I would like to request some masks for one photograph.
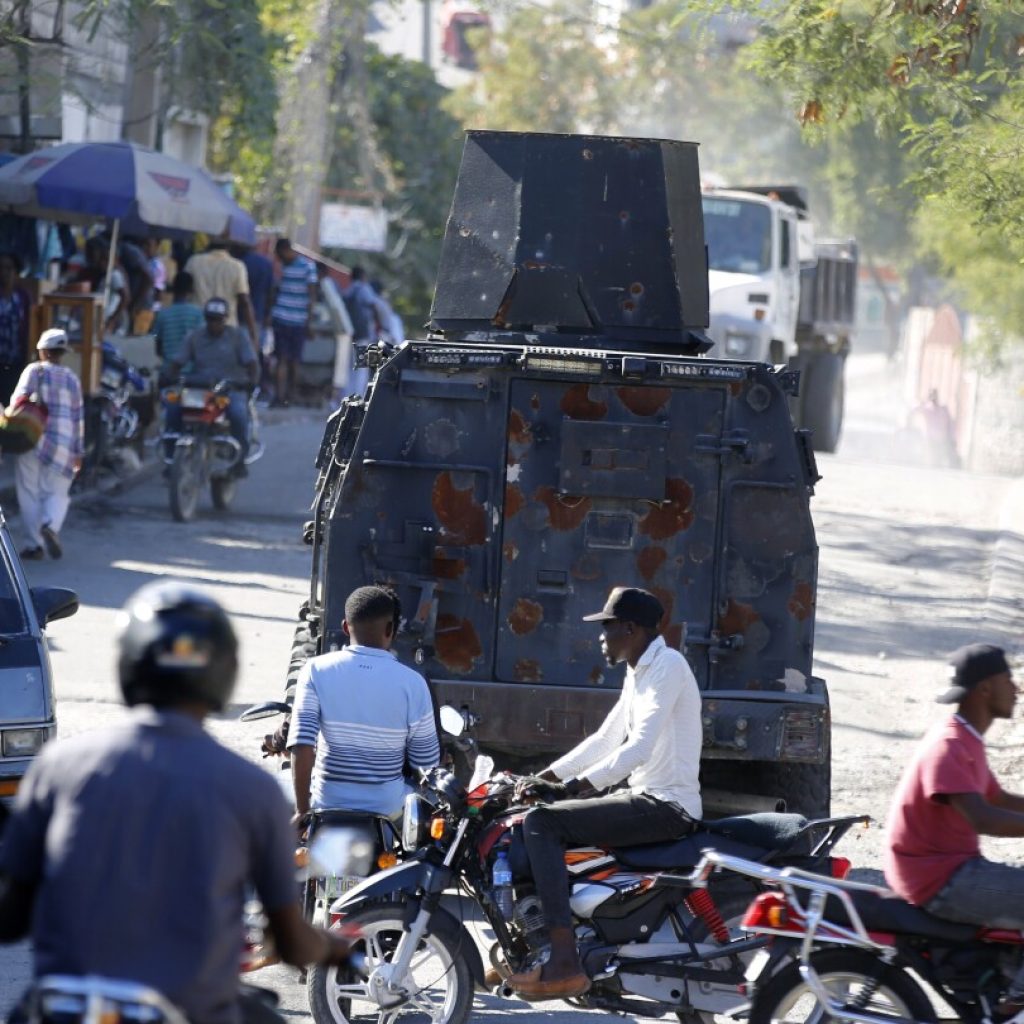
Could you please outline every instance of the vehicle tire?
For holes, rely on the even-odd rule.
[[[425,937],[415,955],[411,971],[419,987],[414,996],[388,1013],[388,1019],[405,1014],[426,1015],[432,1019],[432,1024],[465,1024],[472,1009],[474,982],[470,968],[455,942],[445,934],[433,933]],[[307,992],[311,1014],[316,1024],[347,1024],[360,1021],[376,1022],[381,1010],[368,994],[366,979],[355,975],[350,969],[315,965],[307,973]],[[360,929],[363,937],[354,947],[367,956],[367,970],[372,971],[379,963],[387,961],[397,945],[403,929],[406,907],[401,902],[389,902],[372,906],[347,916],[344,924]]]
[[[937,1019],[929,998],[908,973],[896,966],[886,964],[865,951],[849,949],[828,949],[812,954],[811,963],[831,995],[842,999],[843,1003],[873,1015],[907,1021],[931,1022]],[[825,1021],[830,1020],[800,975],[798,962],[794,961],[785,966],[760,988],[756,994],[747,1024],[769,1024],[774,1021]]]
[[[755,893],[752,887],[749,892],[740,892],[728,893],[720,896],[712,892],[715,903],[732,937],[742,934],[740,923]],[[724,1016],[701,1010],[693,1011],[677,1011],[676,1016],[681,1024],[711,1024],[727,1020]],[[710,930],[703,920],[698,918],[691,927],[691,937],[695,943],[709,943],[715,941]],[[724,960],[707,965],[709,969],[721,968],[725,970],[726,964]],[[750,952],[740,956],[745,966],[756,953]],[[692,984],[692,988],[700,988],[700,982]]]
[[[762,761],[740,762],[715,761],[702,766],[701,784],[706,789],[722,789],[738,793],[747,793],[785,799],[787,813],[797,813],[811,819],[828,817],[830,813],[831,768],[830,744],[828,744],[823,764],[766,762]],[[726,813],[751,813],[748,808]]]
[[[230,475],[213,476],[210,481],[211,495],[212,502],[215,508],[220,511],[229,511],[237,490],[237,479]]]
[[[169,473],[169,493],[172,516],[177,522],[189,522],[194,516],[198,503],[201,482],[200,481],[198,452],[192,445],[176,447]]]
[[[815,451],[830,453],[835,451],[839,443],[844,413],[845,395],[844,377],[845,359],[843,354],[831,352],[820,352],[814,357],[805,373],[805,381],[801,386],[801,426],[812,430],[812,444]]]

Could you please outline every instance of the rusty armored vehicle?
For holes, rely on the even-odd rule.
[[[673,141],[470,131],[444,239],[428,339],[368,350],[373,377],[365,395],[349,398],[328,421],[319,454],[314,518],[305,532],[312,549],[311,592],[296,639],[290,685],[304,657],[342,645],[343,601],[354,587],[373,582],[395,587],[406,613],[396,652],[426,676],[437,699],[474,715],[479,746],[512,771],[545,764],[597,727],[621,688],[622,669],[608,669],[600,654],[597,628],[580,617],[600,607],[612,585],[638,585],[657,593],[665,608],[664,636],[686,654],[703,692],[704,788],[709,811],[757,810],[784,798],[792,810],[823,816],[829,805],[830,721],[826,683],[812,674],[818,548],[808,507],[817,475],[808,433],[794,429],[788,408],[799,377],[765,364],[707,357],[708,286],[696,144]]]

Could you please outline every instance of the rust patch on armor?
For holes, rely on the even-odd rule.
[[[584,521],[591,508],[592,503],[589,498],[576,496],[564,496],[557,494],[554,488],[550,486],[539,487],[534,496],[535,500],[545,505],[548,509],[550,526],[554,529],[563,532],[577,529]]]
[[[753,606],[730,599],[725,611],[719,616],[718,623],[719,631],[725,634],[744,634],[752,625],[760,620],[760,616]]]
[[[506,519],[510,519],[519,513],[525,504],[525,500],[521,490],[518,484],[510,483],[506,483],[505,491],[504,514]]]
[[[585,383],[571,385],[564,393],[560,405],[563,413],[572,419],[593,421],[605,418],[608,412],[607,402],[591,400],[589,393],[591,387]]]
[[[741,395],[745,384],[741,381],[734,381],[729,384],[729,392],[732,397],[737,397]]]
[[[599,685],[603,680],[603,672],[600,667],[595,666],[588,675],[589,682],[593,685]]]
[[[692,487],[686,480],[679,478],[666,480],[666,499],[648,511],[639,524],[639,531],[654,540],[665,540],[689,528],[694,521],[693,502],[694,493]]]
[[[587,552],[582,555],[573,565],[570,571],[573,578],[583,581],[589,581],[599,579],[601,575],[601,563],[599,558],[592,552]]]
[[[485,508],[475,499],[473,479],[468,474],[464,476],[467,485],[460,486],[455,474],[446,470],[436,477],[432,491],[432,506],[446,542],[458,545],[475,546],[484,544],[487,533],[487,520]]]
[[[438,661],[451,671],[465,673],[471,671],[476,660],[483,653],[479,638],[473,625],[468,619],[460,619],[453,615],[446,613],[438,616],[435,637],[435,654]]]
[[[528,682],[540,682],[543,678],[543,673],[538,662],[532,659],[520,659],[516,661],[513,670],[514,677],[517,681]]]
[[[503,546],[503,555],[506,561],[510,563],[514,562],[519,553],[518,547],[513,542],[506,542]]]
[[[793,617],[801,622],[809,618],[813,611],[814,600],[811,586],[807,581],[797,583],[787,604],[788,610]]]
[[[517,636],[524,636],[534,631],[543,619],[543,608],[539,603],[525,598],[518,598],[507,618],[511,631]]]
[[[535,392],[531,397],[530,403],[531,407],[534,411],[538,411],[540,409],[541,403],[539,395]]]
[[[615,391],[624,406],[636,415],[645,417],[653,415],[665,406],[672,395],[672,389],[666,388],[621,387]]]
[[[650,581],[655,575],[667,558],[667,554],[663,548],[655,545],[650,545],[640,550],[636,560],[638,569],[641,575],[645,580]]]
[[[508,439],[515,444],[527,445],[531,443],[532,439],[532,433],[531,428],[521,413],[515,409],[510,410],[508,425]]]
[[[467,567],[466,561],[460,558],[449,556],[443,548],[435,548],[432,563],[432,570],[435,578],[439,579],[456,580],[465,574]]]

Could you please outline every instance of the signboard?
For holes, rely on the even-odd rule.
[[[322,203],[320,212],[319,245],[325,248],[341,248],[373,252],[382,252],[386,249],[387,235],[387,214],[383,207],[340,203]]]

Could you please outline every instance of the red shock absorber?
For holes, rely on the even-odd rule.
[[[730,938],[728,928],[711,895],[706,889],[695,889],[684,899],[684,903],[690,912],[705,923],[709,931],[717,941],[724,944],[728,942]]]

